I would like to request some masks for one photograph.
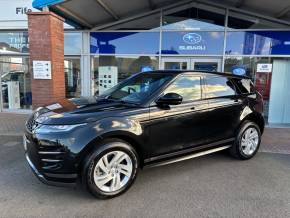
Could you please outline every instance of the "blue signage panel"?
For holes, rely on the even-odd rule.
[[[146,72],[155,70],[154,69],[154,67],[149,65],[144,65],[146,66],[142,65],[141,68],[141,72]]]
[[[244,32],[227,32],[227,42],[225,54],[229,55],[286,55],[290,54],[290,31],[248,31]]]
[[[94,54],[157,54],[159,49],[159,32],[92,32],[90,35],[90,52]]]
[[[32,5],[34,8],[41,9],[46,6],[49,6],[62,3],[66,0],[33,0]]]
[[[224,32],[210,31],[212,32],[186,32],[162,32],[162,54],[177,54],[175,55],[182,54],[193,54],[205,55],[203,54],[212,55],[223,55],[223,50]]]
[[[232,66],[231,70],[234,75],[240,75],[241,76],[246,74],[246,67],[245,66],[235,65],[233,66]]]

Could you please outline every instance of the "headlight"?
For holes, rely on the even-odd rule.
[[[87,124],[85,123],[81,124],[69,125],[43,125],[36,129],[35,132],[35,133],[39,133],[43,134],[48,133],[67,132],[72,130],[76,128],[81,126],[85,126]]]

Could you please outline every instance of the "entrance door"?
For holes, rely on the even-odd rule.
[[[221,60],[219,59],[191,59],[191,69],[195,70],[196,71],[209,71],[214,72],[221,71]]]
[[[166,58],[162,60],[162,69],[175,70],[186,70],[190,69],[190,59],[186,58]]]
[[[221,59],[215,58],[188,58],[184,57],[186,58],[163,58],[162,61],[162,69],[175,70],[186,70],[205,71],[213,71],[211,72],[221,71]]]

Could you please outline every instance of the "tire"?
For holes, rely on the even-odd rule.
[[[251,121],[247,121],[243,122],[236,137],[235,141],[233,145],[230,149],[230,154],[234,157],[241,160],[246,160],[250,159],[255,156],[260,146],[261,140],[261,134],[260,129],[257,124]]]
[[[116,139],[111,139],[109,140],[104,140],[93,153],[88,156],[83,167],[82,174],[82,180],[83,184],[90,193],[96,197],[100,199],[106,199],[115,197],[120,195],[128,190],[135,180],[138,172],[139,166],[139,161],[138,156],[135,150],[131,145],[126,142],[122,140]]]

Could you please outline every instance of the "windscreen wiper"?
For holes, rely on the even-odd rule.
[[[127,101],[120,99],[113,98],[112,96],[107,96],[103,99],[106,100],[109,102],[114,102],[124,104],[128,104],[137,106],[140,104],[135,102],[129,101]]]

